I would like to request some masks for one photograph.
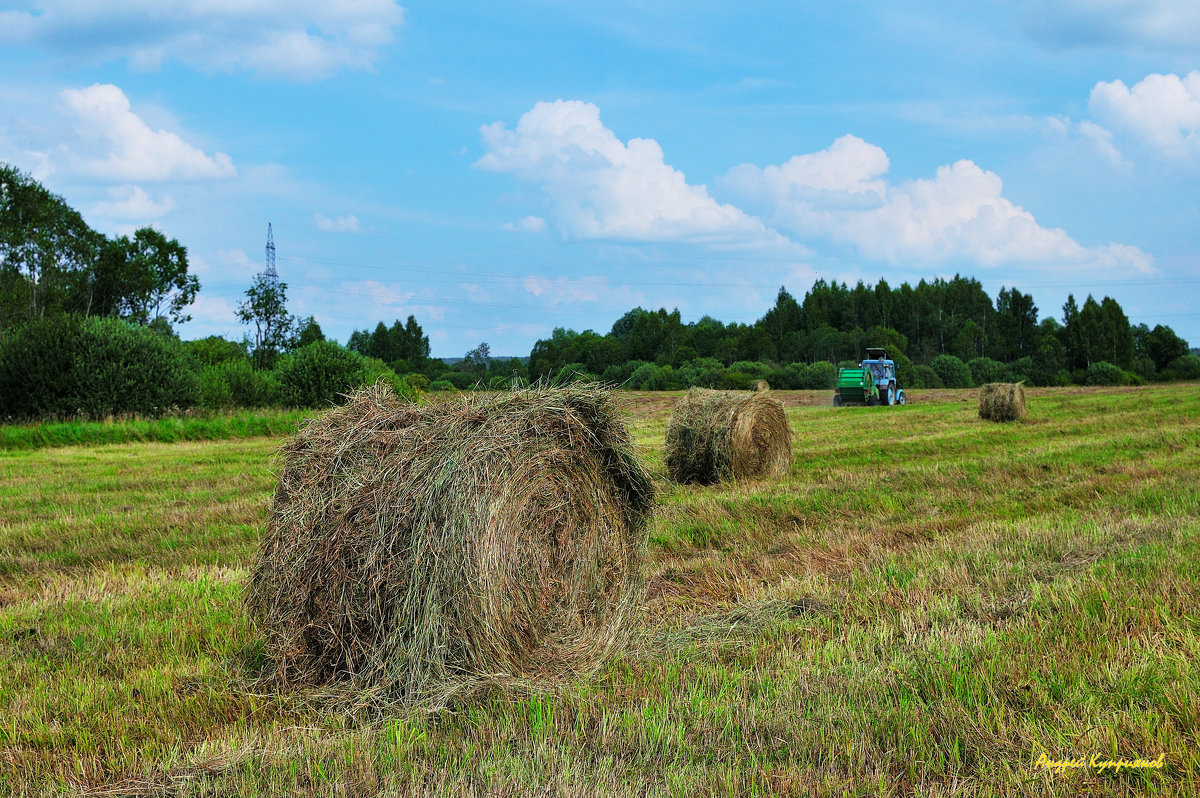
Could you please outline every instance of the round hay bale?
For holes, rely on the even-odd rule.
[[[753,391],[758,392],[770,391],[770,386],[767,380],[759,378],[753,381],[751,387]]]
[[[596,387],[536,388],[421,405],[402,402],[384,385],[358,391],[348,403],[306,423],[282,448],[280,476],[263,541],[247,587],[246,606],[264,636],[274,668],[268,679],[282,683],[324,684],[341,680],[392,700],[421,700],[444,693],[453,682],[477,676],[532,676],[584,672],[600,664],[623,638],[630,616],[644,592],[642,569],[653,489],[608,391]]]
[[[665,460],[670,477],[676,482],[710,484],[723,480],[784,475],[792,464],[791,430],[782,405],[767,392],[750,394],[693,388],[687,393],[674,412],[667,431]]]
[[[1023,383],[989,383],[981,386],[979,394],[979,417],[985,420],[1000,422],[1020,420],[1026,415],[1026,404]]]

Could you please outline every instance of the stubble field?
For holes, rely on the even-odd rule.
[[[280,437],[168,443],[132,443],[0,451],[0,794],[197,795],[954,795],[1200,795],[1200,384],[1116,389],[1034,389],[1027,421],[1003,426],[978,420],[972,391],[915,391],[907,408],[831,408],[828,392],[781,392],[794,433],[794,468],[783,480],[704,488],[672,486],[664,477],[662,437],[677,394],[625,394],[635,436],[661,492],[650,534],[647,598],[629,651],[591,677],[561,684],[508,684],[439,711],[364,718],[315,693],[269,694],[254,685],[263,650],[241,607],[241,594],[273,490],[272,457]],[[1162,758],[1162,769],[1046,768],[1048,760]]]

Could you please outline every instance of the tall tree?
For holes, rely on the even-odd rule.
[[[7,164],[0,164],[0,331],[58,310],[84,310],[70,306],[71,290],[81,275],[95,265],[105,238],[90,228],[78,213],[60,197],[51,193],[28,175]]]
[[[286,295],[287,284],[269,277],[264,272],[258,274],[246,294],[246,299],[238,305],[237,316],[245,324],[253,324],[255,329],[253,352],[255,366],[260,369],[271,368],[280,352],[290,348],[294,333],[295,322],[293,316],[287,312]]]
[[[136,231],[133,237],[123,236],[107,242],[95,268],[86,275],[82,289],[86,294],[86,314],[118,316],[139,324],[150,324],[160,317],[173,324],[185,323],[192,317],[184,311],[194,301],[200,287],[197,277],[188,274],[187,248],[153,228],[145,227]]]

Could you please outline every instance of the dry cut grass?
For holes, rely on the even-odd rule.
[[[672,396],[632,396],[634,439],[662,496],[649,527],[648,593],[625,654],[595,674],[564,682],[529,680],[495,686],[433,714],[415,709],[364,718],[311,690],[271,693],[255,686],[266,652],[242,607],[242,594],[277,476],[269,471],[275,440],[125,445],[0,454],[0,795],[251,795],[1179,795],[1200,795],[1200,486],[1200,386],[1162,388],[1030,390],[1031,416],[1003,426],[979,420],[974,392],[915,392],[907,408],[830,408],[827,393],[780,393],[792,422],[794,465],[786,479],[681,487],[667,479],[661,453]],[[1163,769],[1045,768],[1040,758],[1163,758]]]

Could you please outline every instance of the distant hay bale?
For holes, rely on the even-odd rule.
[[[756,392],[764,392],[770,390],[770,386],[767,380],[763,379],[755,379],[751,385],[751,389]]]
[[[1000,422],[1013,421],[1023,419],[1027,411],[1023,383],[989,383],[981,386],[979,394],[979,417],[985,420]]]
[[[347,404],[306,423],[281,449],[281,472],[265,535],[247,587],[246,606],[264,636],[274,667],[268,678],[278,683],[326,684],[339,681],[389,700],[422,700],[445,693],[454,682],[479,676],[532,676],[584,672],[600,664],[624,637],[630,615],[643,596],[642,566],[653,488],[608,391],[595,387],[535,388],[420,405],[402,402],[384,385],[358,391]]]
[[[686,395],[673,413],[666,436],[666,464],[671,477],[675,482],[710,484],[723,480],[783,475],[789,470],[792,462],[791,432],[786,415],[781,404],[768,393],[736,393],[693,388]]]

